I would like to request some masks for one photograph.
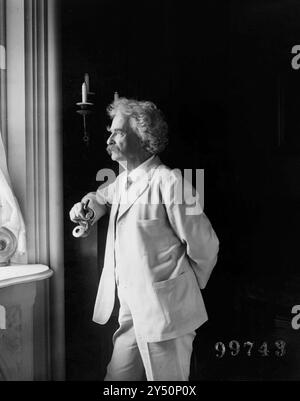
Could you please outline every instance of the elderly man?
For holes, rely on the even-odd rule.
[[[181,179],[181,175],[163,164],[157,156],[167,145],[167,125],[161,113],[152,102],[131,100],[119,97],[109,106],[108,112],[112,120],[107,141],[107,150],[111,158],[124,166],[124,171],[118,175],[114,182],[87,195],[70,210],[70,217],[73,222],[84,217],[84,206],[88,199],[93,212],[92,225],[106,212],[110,213],[104,264],[95,305],[93,320],[100,324],[105,324],[111,316],[115,299],[115,284],[120,303],[119,327],[113,336],[114,348],[105,379],[111,381],[139,381],[144,379],[144,373],[148,381],[187,381],[189,377],[190,361],[195,330],[207,320],[207,314],[201,293],[217,260],[219,241],[208,219],[201,208],[198,197],[193,196],[191,184]]]

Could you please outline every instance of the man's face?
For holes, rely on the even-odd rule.
[[[137,135],[129,124],[129,120],[127,116],[123,116],[119,111],[112,121],[111,127],[109,129],[110,133],[111,133],[107,141],[107,151],[111,156],[112,160],[120,162],[124,161],[128,161],[134,158],[142,152],[142,149],[140,141]]]

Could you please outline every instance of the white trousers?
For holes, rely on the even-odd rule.
[[[114,348],[110,362],[107,367],[107,372],[104,381],[141,381],[145,380],[152,381],[189,381],[189,375],[193,341],[196,334],[195,331],[179,337],[169,340],[157,342],[147,342],[136,332],[130,310],[126,302],[124,293],[118,285],[118,296],[120,301],[119,322],[119,327],[113,336],[113,342]]]

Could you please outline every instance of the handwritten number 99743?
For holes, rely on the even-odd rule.
[[[278,340],[272,343],[272,347],[266,342],[256,344],[255,342],[247,341],[241,344],[236,340],[231,340],[226,347],[225,342],[217,342],[215,345],[216,356],[218,359],[223,358],[226,354],[234,357],[240,354],[241,355],[253,356],[256,353],[263,357],[267,357],[273,354],[278,357],[283,357],[286,353],[286,342],[282,340]]]

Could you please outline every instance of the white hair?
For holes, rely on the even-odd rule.
[[[139,137],[143,148],[151,154],[158,154],[164,150],[168,142],[168,126],[161,111],[157,108],[155,104],[149,101],[139,101],[122,97],[116,99],[108,106],[107,111],[110,117],[113,118],[118,112],[134,120],[136,123],[135,131]]]

